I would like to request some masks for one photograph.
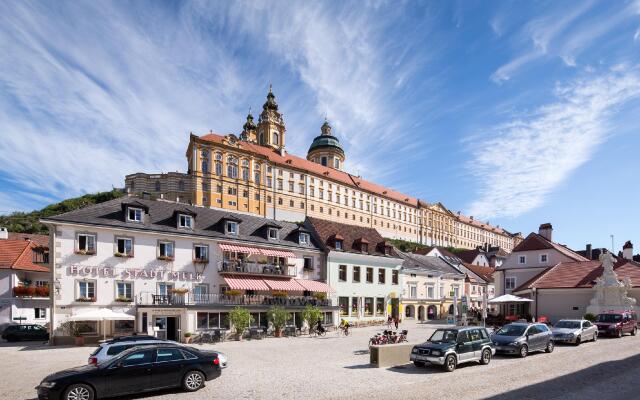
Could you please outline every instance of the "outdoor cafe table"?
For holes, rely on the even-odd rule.
[[[266,328],[262,327],[250,327],[249,330],[250,336],[251,338],[255,337],[261,339],[266,331]]]

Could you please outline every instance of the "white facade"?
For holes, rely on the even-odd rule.
[[[344,252],[332,250],[327,257],[327,282],[336,292],[340,309],[340,318],[350,321],[372,320],[377,319],[386,319],[388,315],[399,312],[399,300],[402,290],[402,284],[400,271],[403,259]],[[372,275],[370,281],[366,278],[369,270]],[[359,269],[359,280],[353,273]],[[383,273],[384,283],[379,282]]]
[[[49,285],[50,275],[44,272],[40,272],[9,269],[0,269],[0,332],[2,327],[8,324],[38,324],[44,326],[48,324],[50,315],[50,300],[48,296],[40,295],[36,294],[32,295],[19,295],[14,293],[14,289],[26,281],[29,281],[31,287],[44,287]]]
[[[198,312],[227,313],[230,307],[220,307],[217,302],[218,297],[226,288],[224,277],[217,271],[224,256],[219,244],[234,242],[233,236],[229,240],[133,229],[84,226],[79,224],[55,223],[53,266],[53,277],[57,289],[54,298],[55,310],[52,322],[56,329],[70,316],[91,308],[106,308],[137,316],[136,322],[112,322],[107,325],[105,334],[114,335],[135,332],[149,333],[168,338],[180,340],[185,332],[196,332]],[[241,245],[281,249],[294,252],[295,258],[288,259],[294,278],[317,280],[321,278],[324,260],[321,252],[315,248],[302,249],[259,243],[242,242]],[[197,295],[200,302],[196,307],[165,300],[177,290],[183,290],[191,296]],[[79,235],[93,235],[95,239],[95,254],[78,254],[80,242]],[[116,243],[119,237],[133,240],[132,257],[118,257]],[[172,244],[174,257],[168,261],[159,259],[160,242]],[[196,245],[208,247],[206,263],[194,263]],[[103,334],[101,325],[88,322],[86,336],[99,336]],[[311,268],[304,268],[305,257],[310,258]],[[57,331],[56,335],[63,336],[63,332]]]

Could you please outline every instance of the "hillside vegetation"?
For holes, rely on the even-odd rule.
[[[126,193],[115,188],[114,190],[92,194],[88,194],[83,196],[64,200],[58,203],[49,205],[40,210],[34,211],[28,213],[22,212],[15,212],[8,215],[0,216],[0,226],[6,227],[10,232],[23,233],[48,234],[47,228],[39,222],[40,218],[52,216],[64,213],[94,204],[105,202],[122,196]]]

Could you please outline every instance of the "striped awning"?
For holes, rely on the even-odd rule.
[[[263,279],[250,277],[226,277],[225,275],[224,279],[231,289],[240,290],[256,290],[267,291],[272,290],[267,285]]]
[[[306,290],[313,292],[321,292],[330,293],[335,291],[326,283],[312,280],[302,279],[296,279],[294,280]]]
[[[220,246],[221,250],[226,251],[237,252],[249,254],[261,254],[261,253],[260,249],[252,247],[244,246],[229,244],[220,244]]]
[[[305,290],[304,287],[297,283],[295,279],[280,280],[270,279],[262,279],[268,285],[271,290],[282,291],[294,291],[301,292]]]
[[[290,251],[281,250],[269,249],[259,249],[261,254],[268,256],[280,257],[289,258],[294,258],[296,257],[294,253]]]

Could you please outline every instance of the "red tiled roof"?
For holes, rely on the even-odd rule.
[[[365,180],[361,178],[342,171],[320,165],[320,164],[287,153],[283,156],[275,149],[246,142],[239,142],[240,149],[261,155],[265,157],[274,164],[282,165],[295,168],[299,170],[319,176],[323,176],[327,179],[333,180],[350,187],[356,187],[362,190],[393,200],[413,206],[417,206],[418,200],[415,198],[371,182]],[[222,144],[225,137],[217,134],[211,133],[198,137],[202,140]]]
[[[311,217],[307,217],[308,227],[312,228],[325,248],[334,249],[334,238],[339,236],[343,238],[343,251],[362,254],[360,247],[356,244],[363,243],[362,239],[366,240],[369,244],[367,253],[373,255],[386,256],[381,248],[382,243],[386,243],[384,238],[373,228],[345,224]],[[391,250],[390,256],[396,256],[395,251]]]
[[[548,268],[520,286],[512,292],[516,292],[533,288],[543,289],[554,288],[589,288],[594,286],[596,279],[602,275],[603,271],[602,263],[599,261],[582,261],[578,262],[564,262]],[[640,264],[629,260],[620,260],[614,266],[614,270],[618,276],[619,281],[629,277],[634,287],[640,287]]]
[[[479,276],[483,279],[488,282],[493,282],[493,275],[494,269],[489,267],[484,267],[471,264],[467,263],[463,263],[465,267],[472,271],[475,274]]]
[[[40,246],[48,247],[49,241],[49,235],[38,234],[22,233],[8,232],[8,240],[30,240]]]
[[[468,250],[456,252],[455,255],[466,263],[472,263],[477,256],[481,253],[481,251],[477,249],[471,249],[473,250]]]
[[[48,266],[40,264],[33,263],[33,249],[36,247],[42,247],[31,241],[22,239],[13,240],[9,239],[4,240],[0,240],[0,269],[8,269],[23,270],[41,272],[49,272]]]
[[[554,249],[567,257],[576,261],[589,261],[588,259],[565,246],[559,244],[548,240],[539,234],[532,232],[517,246],[513,249],[512,253],[523,251]]]

